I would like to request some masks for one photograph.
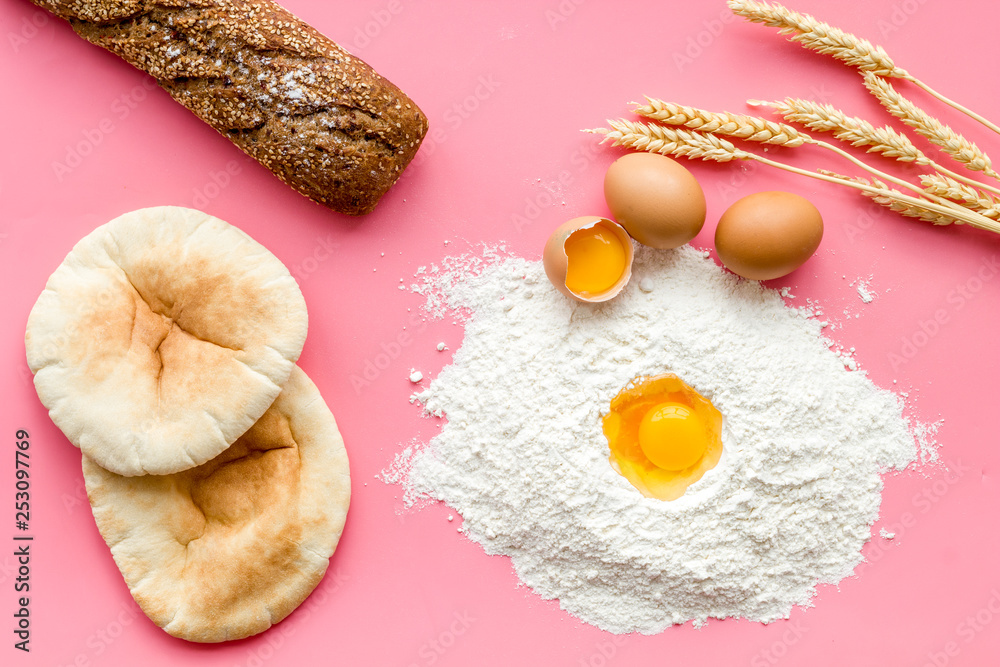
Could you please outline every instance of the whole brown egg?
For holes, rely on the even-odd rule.
[[[660,154],[645,152],[633,152],[625,155],[612,163],[605,176],[604,187],[606,201],[614,217],[636,241],[645,245],[662,249],[676,248],[692,240],[702,228],[706,214],[706,204],[704,194],[693,174],[675,160]]]
[[[768,280],[784,276],[796,269],[812,256],[818,247],[823,236],[823,224],[821,214],[811,202],[797,194],[779,191],[766,191],[749,195],[737,201],[724,212],[718,224],[715,237],[717,254],[724,265],[739,276],[754,280]]]

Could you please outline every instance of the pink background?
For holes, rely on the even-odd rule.
[[[619,154],[578,131],[627,113],[627,102],[648,94],[705,108],[743,111],[746,98],[810,97],[887,122],[849,68],[788,43],[772,29],[731,20],[722,1],[697,3],[563,1],[535,3],[385,0],[327,3],[287,0],[288,8],[360,55],[419,102],[434,128],[415,163],[374,214],[359,220],[332,214],[291,191],[118,59],[76,37],[70,29],[24,0],[8,0],[0,5],[0,78],[4,92],[5,158],[0,166],[0,278],[5,322],[0,340],[0,423],[5,433],[0,471],[0,662],[6,665],[273,665],[662,664],[741,665],[986,665],[1000,654],[1000,594],[1000,501],[996,395],[999,283],[993,265],[1000,238],[966,228],[937,228],[883,212],[846,190],[764,168],[691,163],[707,194],[709,219],[694,244],[709,248],[719,214],[737,198],[764,189],[785,189],[808,196],[823,212],[828,228],[819,252],[804,268],[773,285],[791,287],[798,305],[816,299],[835,326],[828,333],[839,345],[856,348],[856,359],[878,385],[908,392],[912,417],[943,422],[938,437],[953,472],[938,468],[889,477],[867,564],[838,587],[822,586],[814,606],[768,626],[738,620],[672,628],[658,635],[613,637],[574,618],[519,584],[506,558],[490,557],[457,532],[444,505],[399,515],[401,491],[374,478],[404,442],[430,439],[438,427],[409,403],[411,366],[432,379],[461,343],[462,329],[447,320],[424,323],[416,315],[423,300],[397,287],[423,265],[497,241],[528,258],[539,258],[547,233],[570,216],[606,212],[601,186],[604,169]],[[24,321],[44,282],[75,242],[100,224],[131,209],[163,204],[196,206],[239,226],[273,251],[298,276],[310,310],[311,328],[300,363],[320,387],[339,420],[351,457],[354,493],[345,534],[321,589],[287,621],[261,636],[220,646],[199,646],[168,637],[139,614],[93,522],[82,491],[80,455],[52,425],[33,390],[24,358]],[[985,116],[1000,120],[1000,95],[995,87],[997,3],[875,0],[797,0],[794,6],[883,44],[902,66]],[[13,438],[18,427],[30,430],[32,446],[32,653],[12,649],[13,577]],[[1000,156],[1000,138],[904,85],[904,91]],[[364,388],[351,385],[405,331],[410,341]],[[848,169],[825,154],[783,152],[781,156],[802,165]],[[878,297],[866,306],[850,283],[867,280]],[[891,543],[877,537],[882,525],[898,534]]]

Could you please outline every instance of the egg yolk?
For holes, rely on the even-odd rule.
[[[610,410],[603,420],[603,429],[609,444],[611,466],[645,496],[665,500],[674,500],[683,496],[687,489],[718,464],[722,454],[722,415],[708,400],[674,374],[635,378],[611,401]]]
[[[641,450],[654,465],[669,471],[679,471],[689,467],[701,459],[708,447],[705,430],[698,417],[690,407],[679,403],[667,402],[656,406],[647,412],[641,421],[638,432],[638,439]]]
[[[565,284],[569,290],[582,296],[594,295],[602,293],[613,287],[621,278],[626,268],[626,251],[620,239],[608,228],[598,223],[593,226],[575,231],[567,238],[564,247],[568,262]]]

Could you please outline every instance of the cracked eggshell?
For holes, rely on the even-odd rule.
[[[612,220],[596,216],[583,216],[572,219],[561,225],[550,235],[543,252],[543,264],[547,276],[554,286],[566,296],[581,302],[597,303],[609,300],[621,292],[630,279],[634,253],[634,248],[630,236],[621,225]],[[611,231],[622,243],[625,253],[625,267],[621,278],[610,288],[596,295],[585,296],[574,292],[567,287],[566,282],[569,261],[565,248],[566,242],[575,231],[592,227],[600,225]]]

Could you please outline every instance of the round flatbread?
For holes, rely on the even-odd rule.
[[[307,307],[298,285],[283,264],[265,248],[234,226],[199,211],[176,207],[157,207],[130,212],[100,227],[80,241],[51,276],[29,316],[25,338],[27,357],[38,394],[54,422],[70,440],[103,467],[122,475],[169,474],[202,464],[226,449],[260,417],[277,396],[301,352],[307,329]]]
[[[312,381],[297,367],[277,400],[256,424],[220,456],[196,468],[166,476],[123,477],[106,471],[84,455],[83,466],[86,486],[96,523],[137,603],[152,621],[174,636],[197,642],[217,642],[242,638],[264,631],[287,616],[319,584],[342,533],[350,499],[350,476],[346,451],[332,414]]]

